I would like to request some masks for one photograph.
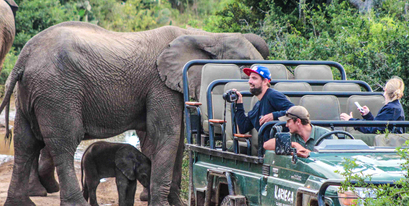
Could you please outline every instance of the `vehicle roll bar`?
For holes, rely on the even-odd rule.
[[[279,60],[208,60],[192,60],[186,63],[183,68],[182,78],[183,80],[183,89],[182,87],[183,92],[184,102],[189,102],[189,90],[188,77],[187,73],[191,66],[198,65],[203,65],[208,63],[223,64],[240,64],[244,65],[259,64],[282,64],[287,66],[310,65],[326,65],[337,68],[340,72],[341,80],[346,80],[346,74],[345,70],[342,65],[337,62],[331,61],[301,61],[283,60],[285,61]],[[186,129],[190,131],[191,125],[189,114],[189,110],[185,107],[185,113]],[[187,130],[187,141],[191,144],[191,132]]]

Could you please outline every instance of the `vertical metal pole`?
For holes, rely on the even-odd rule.
[[[211,200],[211,196],[214,176],[209,172],[208,171],[208,176],[207,180],[208,182],[207,186],[206,191],[205,206],[210,206]]]
[[[235,195],[234,192],[234,191],[231,178],[231,173],[229,172],[225,172],[225,174],[227,181],[228,185],[229,195]]]
[[[192,198],[192,192],[195,192],[194,194],[195,198],[195,200],[197,199],[196,194],[194,187],[193,182],[193,152],[191,149],[189,152],[189,194],[188,195],[189,199],[188,197],[189,202],[188,205],[191,206]]]

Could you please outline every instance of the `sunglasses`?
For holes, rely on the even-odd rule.
[[[300,119],[303,119],[297,115],[294,114],[287,111],[285,115],[288,117],[290,117],[287,115],[291,115],[296,117]]]

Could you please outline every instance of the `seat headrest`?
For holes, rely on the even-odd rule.
[[[312,89],[311,85],[305,82],[279,82],[274,85],[274,89],[280,91],[312,91]]]
[[[330,67],[326,65],[300,65],[296,67],[294,71],[294,75],[295,79],[306,79],[325,80],[333,80],[333,75]]]
[[[325,91],[353,91],[360,92],[361,90],[360,86],[358,84],[352,83],[338,83],[330,82],[332,83],[327,83],[324,85],[322,90]]]
[[[308,111],[310,114],[310,120],[340,120],[340,105],[338,100],[336,96],[330,95],[304,95],[300,100],[300,105],[305,107]]]

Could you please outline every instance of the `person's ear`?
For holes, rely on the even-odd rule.
[[[266,85],[268,85],[269,81],[267,78],[264,78],[263,80],[263,84]]]

